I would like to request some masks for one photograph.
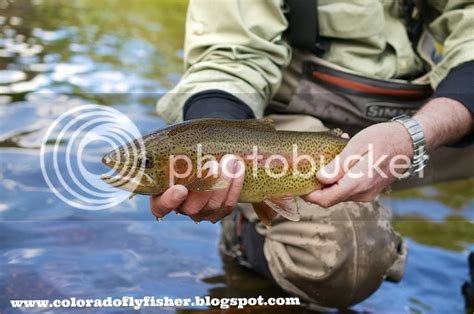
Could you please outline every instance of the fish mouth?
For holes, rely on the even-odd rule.
[[[117,188],[121,188],[132,192],[140,185],[141,185],[140,179],[135,176],[127,175],[123,176],[119,174],[115,175],[111,175],[103,174],[101,176],[101,180],[110,185]]]
[[[145,173],[143,168],[135,167],[127,171],[125,169],[119,170],[114,158],[113,158],[108,154],[102,158],[102,163],[111,168],[111,172],[101,175],[101,180],[110,185],[114,187],[134,193],[139,194],[152,194],[156,189],[156,182],[146,173]]]
[[[116,160],[118,154],[115,154],[116,151],[112,151],[102,157],[102,163],[111,169],[109,172],[100,176],[101,180],[110,185],[116,188],[119,188],[126,191],[135,192],[140,185],[142,185],[141,180],[143,172],[136,168],[131,169],[131,171],[127,171],[126,169],[120,169],[119,165]]]
[[[105,173],[100,176],[101,180],[114,187],[137,194],[146,194],[144,195],[156,194],[158,187],[156,182],[145,170],[144,165],[138,164],[133,160],[131,164],[134,165],[130,168],[120,163],[120,152],[113,150],[102,157],[102,163],[110,168],[109,172]]]
[[[150,176],[145,173],[141,173],[136,175],[123,175],[119,174],[115,175],[101,174],[101,180],[110,185],[114,187],[134,193],[139,194],[143,194],[147,195],[156,194],[156,185],[154,181]]]
[[[114,168],[114,161],[108,154],[104,156],[103,156],[102,160],[101,160],[103,164],[111,168]]]

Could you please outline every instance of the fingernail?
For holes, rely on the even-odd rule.
[[[316,174],[316,177],[320,179],[322,179],[320,178],[324,179],[326,178],[325,171],[324,172],[321,168]]]
[[[227,159],[227,160],[224,160],[221,166],[221,168],[222,174],[226,176],[227,177],[233,177],[233,176],[235,173],[235,160],[234,158],[228,159],[229,157],[223,157]],[[232,156],[230,155],[225,155],[228,156]]]
[[[223,167],[225,167],[227,171],[231,173],[234,171],[235,165],[235,158],[233,158],[233,155],[226,155],[223,157],[222,164],[223,162]]]
[[[238,172],[239,166],[240,163],[235,159],[232,159],[231,168],[232,173],[235,174]]]
[[[243,162],[239,160],[237,160],[236,163],[235,171],[235,175],[242,176],[245,174],[245,166]]]
[[[242,161],[236,160],[236,172],[238,172],[242,170],[244,166]]]
[[[178,185],[173,188],[173,197],[178,200],[184,200],[187,196],[188,193],[186,188],[185,187],[181,185]]]

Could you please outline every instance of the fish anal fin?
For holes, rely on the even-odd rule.
[[[192,177],[185,185],[188,190],[193,191],[213,191],[223,189],[228,187],[229,182],[220,176],[211,175],[202,178]]]
[[[263,203],[264,203],[273,210],[285,218],[292,221],[300,221],[300,216],[298,212],[298,207],[296,199],[294,196],[288,195],[290,196],[267,197],[269,198],[264,199]]]
[[[259,203],[252,203],[252,205],[259,219],[265,226],[270,227],[271,227],[272,223],[272,220],[276,217],[277,213],[270,207],[266,204],[266,203],[263,202]]]

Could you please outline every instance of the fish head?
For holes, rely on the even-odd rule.
[[[144,139],[138,139],[128,144],[115,149],[104,155],[102,159],[102,163],[111,168],[111,173],[104,174],[100,177],[103,181],[115,187],[137,194],[142,194],[149,195],[162,193],[165,189],[164,184],[160,183],[156,175],[158,171],[156,168],[156,157]]]

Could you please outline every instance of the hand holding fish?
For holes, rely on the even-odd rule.
[[[102,161],[108,166],[120,172],[115,175],[103,175],[102,179],[108,184],[138,194],[151,195],[151,211],[160,219],[175,208],[196,221],[204,220],[217,221],[229,214],[236,202],[251,203],[261,221],[269,227],[277,214],[294,222],[300,219],[296,198],[302,196],[308,201],[327,207],[346,201],[371,201],[402,174],[409,167],[413,152],[412,140],[406,129],[400,123],[390,122],[376,124],[361,131],[349,141],[336,132],[305,132],[277,131],[270,119],[250,120],[230,120],[203,119],[184,122],[156,131],[119,148],[105,155]],[[461,103],[447,98],[435,98],[425,105],[415,116],[424,131],[427,150],[431,150],[454,141],[470,133],[473,127],[472,116]],[[220,164],[228,154],[238,157],[243,168],[227,165],[228,174],[212,175],[198,171],[202,153]],[[179,155],[187,157],[187,163],[174,157]],[[243,176],[231,176],[242,169]]]
[[[373,125],[361,131],[352,138],[338,157],[317,173],[317,179],[326,185],[323,189],[317,190],[307,195],[304,199],[324,207],[329,207],[344,201],[355,201],[366,202],[373,201],[378,194],[389,186],[408,169],[413,153],[411,138],[406,130],[401,124],[394,122]]]
[[[205,220],[215,223],[231,213],[239,198],[244,180],[244,175],[227,177],[226,173],[234,175],[238,174],[242,164],[227,154],[223,159],[224,161],[227,157],[231,159],[226,165],[227,171],[219,171],[222,179],[228,182],[227,187],[218,190],[205,192],[197,192],[189,191],[184,185],[177,185],[173,186],[167,190],[161,195],[157,196],[152,195],[150,198],[150,205],[152,213],[158,218],[162,218],[175,209],[179,213],[187,215],[197,222]],[[222,168],[223,161],[220,165]]]
[[[306,196],[306,200],[320,205],[324,207],[328,207],[343,201],[373,201],[377,195],[395,181],[398,174],[402,173],[410,166],[402,160],[411,160],[413,153],[413,147],[411,139],[406,129],[398,123],[390,122],[373,125],[361,131],[352,138],[336,160],[340,165],[348,161],[350,171],[344,171],[344,167],[339,167],[334,176],[328,176],[324,174],[332,173],[337,164],[333,161],[317,173],[317,179],[326,185],[322,190],[315,191]],[[420,124],[424,132],[427,151],[433,151],[439,147],[456,141],[470,133],[474,129],[473,116],[464,105],[455,100],[441,97],[433,99],[424,106],[414,117]],[[372,144],[373,150],[373,167],[368,167],[368,144]],[[350,157],[361,155],[362,158],[349,160]],[[380,171],[372,171],[374,166],[378,167]],[[348,173],[363,174],[358,177]],[[377,162],[381,157],[386,157],[378,164]],[[390,166],[397,168],[396,171],[391,171]]]

